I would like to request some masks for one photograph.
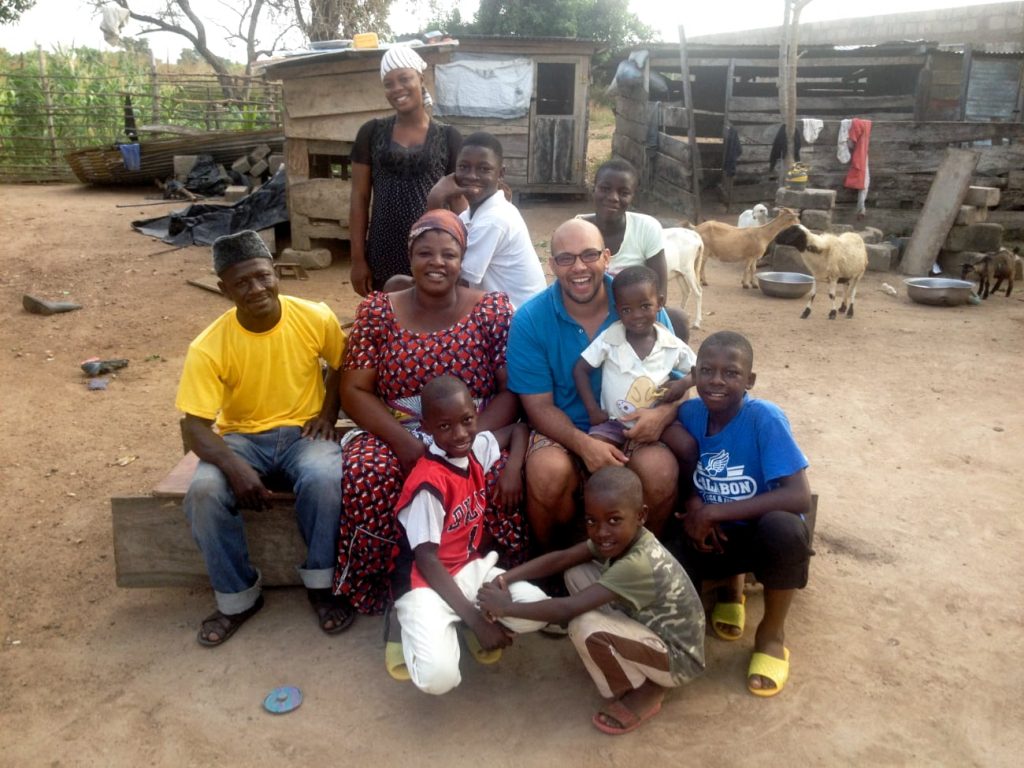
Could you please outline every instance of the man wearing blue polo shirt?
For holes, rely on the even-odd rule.
[[[641,410],[627,437],[643,445],[627,456],[620,448],[588,436],[589,418],[573,382],[572,369],[582,352],[598,334],[618,319],[611,294],[611,278],[604,273],[611,256],[597,227],[581,219],[572,219],[561,224],[552,235],[550,266],[557,280],[550,286],[524,304],[512,318],[507,357],[509,388],[520,396],[533,432],[526,462],[527,514],[535,547],[544,552],[566,545],[575,514],[578,491],[585,476],[604,466],[625,465],[636,472],[642,481],[648,513],[646,527],[660,537],[676,499],[678,467],[673,454],[657,440],[664,428],[675,418],[678,402]],[[592,373],[592,386],[597,397],[600,391],[600,369]],[[671,324],[663,308],[657,319],[671,329]]]

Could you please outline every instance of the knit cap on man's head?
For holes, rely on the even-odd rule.
[[[222,275],[230,266],[252,259],[263,258],[272,260],[272,255],[264,242],[256,232],[251,230],[245,230],[240,232],[220,237],[213,242],[212,249],[214,270],[217,275]]]

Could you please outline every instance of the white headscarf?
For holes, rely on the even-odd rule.
[[[411,47],[404,45],[396,45],[388,48],[382,58],[380,70],[382,82],[387,73],[397,69],[412,69],[422,74],[427,67],[427,64]],[[430,107],[434,104],[432,98],[424,85],[422,89],[424,107]]]

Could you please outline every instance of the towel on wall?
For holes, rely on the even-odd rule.
[[[853,145],[850,162],[850,168],[843,185],[849,189],[866,190],[870,184],[868,155],[872,121],[856,118],[851,121],[848,137],[849,143]]]
[[[811,144],[816,141],[822,129],[824,124],[821,119],[809,118],[802,118],[803,138],[806,143]]]
[[[769,173],[773,173],[776,168],[776,164],[785,157],[787,148],[786,131],[786,127],[784,123],[779,128],[773,141],[770,153],[769,162]],[[801,135],[801,130],[798,128],[794,130],[793,139],[793,156],[795,161],[800,161],[800,152],[802,144]]]
[[[840,122],[837,140],[837,159],[841,162],[845,164],[850,162],[851,156],[848,143],[850,127],[852,123],[852,119],[844,119]]]

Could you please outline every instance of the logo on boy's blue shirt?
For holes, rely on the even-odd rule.
[[[757,485],[754,479],[744,474],[745,465],[729,466],[729,453],[724,449],[715,453],[703,453],[693,475],[694,485],[706,503],[725,503],[750,498],[757,494]]]

